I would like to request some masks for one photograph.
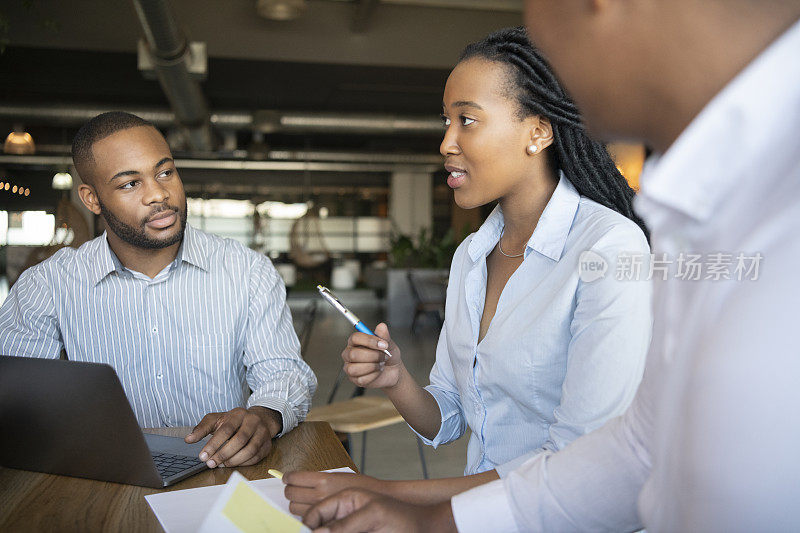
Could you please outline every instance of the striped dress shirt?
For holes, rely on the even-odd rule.
[[[109,246],[105,234],[76,249],[66,248],[22,274],[0,309],[0,351],[3,355],[58,358],[63,347],[70,360],[107,363],[115,369],[141,427],[194,426],[205,414],[258,405],[281,412],[284,434],[305,418],[316,386],[316,377],[300,356],[300,347],[285,300],[285,286],[269,259],[235,242],[188,227],[176,259],[153,279],[124,267]]]

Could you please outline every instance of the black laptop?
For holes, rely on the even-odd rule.
[[[207,468],[197,457],[207,440],[188,445],[183,439],[143,433],[139,427],[115,371],[110,365],[49,359],[0,356],[0,464],[7,467],[157,488],[165,487]]]

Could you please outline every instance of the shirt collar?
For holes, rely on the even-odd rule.
[[[558,183],[541,216],[532,235],[527,243],[524,258],[528,256],[531,251],[535,251],[555,261],[561,258],[580,200],[580,195],[566,176],[561,171]],[[502,210],[498,204],[472,239],[468,248],[469,255],[474,262],[481,257],[485,257],[495,247],[499,240],[504,226],[504,219]]]
[[[94,286],[112,272],[126,273],[127,270],[113,251],[110,246],[107,239],[107,232],[104,232],[98,240],[98,245],[94,255],[92,283]],[[178,265],[185,261],[208,272],[208,259],[203,252],[197,231],[187,223],[182,242],[180,246],[173,265]]]
[[[763,179],[763,165],[777,163],[764,161],[764,154],[773,154],[777,157],[793,157],[790,150],[775,150],[773,146],[780,146],[796,128],[796,118],[786,119],[786,110],[795,106],[800,94],[800,63],[795,56],[800,47],[800,22],[796,22],[791,29],[782,35],[713,98],[662,156],[655,156],[649,160],[642,174],[641,193],[636,200],[636,208],[650,226],[658,223],[657,215],[650,212],[648,205],[660,204],[700,221],[710,218],[716,207],[735,191],[737,184],[745,180]]]
[[[113,252],[110,247],[107,240],[107,233],[105,232],[97,239],[97,243],[92,264],[93,268],[91,281],[94,286],[111,273],[117,271],[122,272],[124,268],[119,260]]]
[[[192,226],[187,223],[184,235],[183,241],[180,247],[176,258],[178,262],[183,261],[198,267],[205,271],[209,271],[209,259],[207,253],[204,252],[202,243],[200,238],[201,236]]]

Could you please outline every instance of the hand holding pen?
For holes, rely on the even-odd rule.
[[[358,331],[350,336],[347,346],[343,352],[344,370],[351,382],[360,387],[381,388],[386,394],[406,421],[417,431],[432,440],[440,430],[441,416],[439,405],[431,393],[420,387],[403,364],[400,351],[389,335],[388,327],[383,322],[377,326],[374,334],[351,312],[344,307],[326,288],[319,286],[320,293],[331,305],[341,312]]]
[[[380,323],[375,329],[376,336],[355,332],[349,337],[347,345],[342,354],[345,372],[352,383],[360,387],[371,388],[383,388],[395,386],[400,379],[403,366],[401,352],[397,346],[391,339],[388,328],[385,323]],[[391,358],[385,357],[383,346],[387,347],[392,354]]]
[[[391,340],[387,326],[382,323],[377,326],[375,334],[348,309],[325,287],[318,285],[319,294],[346,318],[358,331],[352,334],[348,340],[347,346],[342,353],[345,373],[354,384],[361,387],[381,388],[394,386],[399,380],[402,364],[400,350]]]
[[[340,300],[327,288],[321,285],[317,285],[317,288],[320,294],[327,302],[344,316],[351,324],[357,330],[368,335],[375,335],[358,317],[342,304]],[[392,355],[387,349],[383,349],[383,351],[388,357],[392,357]]]

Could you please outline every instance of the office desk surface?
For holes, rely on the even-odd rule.
[[[161,491],[149,488],[25,471],[0,467],[0,532],[31,531],[163,531],[143,496]],[[272,450],[267,457],[256,465],[235,469],[251,480],[269,477],[267,470],[272,467],[282,471],[305,470],[322,470],[348,466],[356,470],[355,465],[328,424],[324,422],[304,422],[286,435],[274,441]],[[219,468],[202,472],[165,489],[170,491],[225,483],[234,469]],[[144,431],[183,437],[192,428],[162,428]]]

